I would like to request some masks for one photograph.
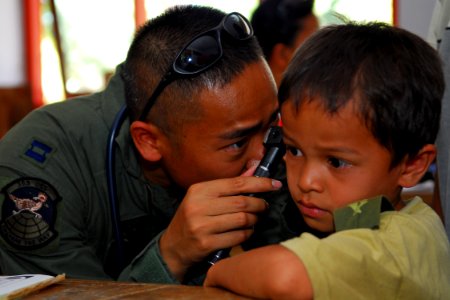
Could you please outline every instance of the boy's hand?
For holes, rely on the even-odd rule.
[[[163,234],[160,241],[160,250],[163,258],[174,276],[181,281],[190,266],[201,261],[212,252],[219,249],[229,248],[239,244],[246,240],[253,233],[253,227],[257,221],[257,214],[267,210],[267,204],[265,200],[256,197],[244,196],[243,194],[266,192],[276,190],[281,187],[281,182],[267,178],[259,178],[250,176],[253,172],[249,175],[232,178],[215,180],[192,185],[188,190],[174,217],[166,230]]]

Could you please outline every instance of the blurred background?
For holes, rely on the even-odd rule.
[[[0,114],[0,137],[29,111],[44,104],[56,102],[79,95],[91,93],[102,90],[116,66],[124,60],[135,30],[148,19],[160,14],[168,7],[179,4],[195,4],[212,6],[227,12],[238,11],[249,18],[261,0],[75,0],[0,0],[0,7]],[[341,22],[338,16],[357,21],[381,21],[410,30],[426,39],[431,17],[436,0],[316,0],[314,9],[321,26]]]

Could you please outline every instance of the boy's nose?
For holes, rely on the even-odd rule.
[[[297,171],[298,176],[297,179],[297,185],[300,190],[304,193],[315,191],[316,192],[321,192],[323,189],[321,182],[321,175],[318,168],[313,165],[314,164],[308,163],[304,163],[302,167]]]

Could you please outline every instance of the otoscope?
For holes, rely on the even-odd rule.
[[[272,177],[275,171],[278,164],[284,155],[285,151],[285,148],[283,144],[281,126],[272,126],[267,132],[263,143],[266,149],[266,152],[259,164],[253,175],[253,176],[258,177]],[[214,265],[218,261],[228,256],[232,248],[228,248],[217,251],[208,261],[209,265]],[[250,194],[247,196],[254,196],[254,194]]]

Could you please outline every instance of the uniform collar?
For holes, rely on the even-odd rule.
[[[102,93],[101,102],[101,108],[104,120],[108,127],[109,128],[112,124],[117,113],[120,109],[125,103],[125,92],[124,83],[122,78],[121,73],[123,69],[123,64],[121,64],[116,67],[116,71],[109,81],[106,87]]]
[[[125,105],[125,89],[123,80],[121,74],[123,70],[123,63],[117,66],[114,74],[102,94],[102,103],[101,107],[104,120],[108,128],[111,128],[115,118],[120,109]],[[128,116],[124,121],[115,140],[116,142],[116,156],[121,158],[128,173],[135,178],[143,178],[140,165],[139,165],[136,151],[129,132],[130,122]]]

